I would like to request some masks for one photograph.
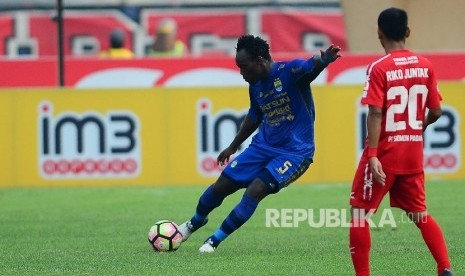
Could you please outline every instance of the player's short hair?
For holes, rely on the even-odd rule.
[[[386,9],[379,14],[378,21],[378,27],[386,37],[390,39],[395,41],[399,41],[404,39],[407,31],[408,25],[408,17],[406,11],[394,7]]]
[[[269,44],[265,40],[258,36],[250,35],[244,35],[239,38],[237,44],[236,49],[237,53],[243,49],[249,54],[252,59],[256,59],[260,56],[269,61],[271,60],[270,49],[270,48]]]

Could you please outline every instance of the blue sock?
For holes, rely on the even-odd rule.
[[[191,219],[191,223],[194,229],[198,229],[203,225],[205,220],[210,212],[217,207],[220,206],[224,199],[224,197],[220,197],[216,196],[213,192],[213,186],[215,185],[210,185],[205,191],[200,198],[194,215]]]
[[[242,226],[252,216],[258,205],[258,201],[255,200],[246,195],[244,195],[239,203],[231,212],[225,219],[220,227],[210,238],[212,240],[215,247],[221,242],[225,239],[233,232]]]

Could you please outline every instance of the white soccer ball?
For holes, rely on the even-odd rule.
[[[168,220],[162,220],[155,223],[150,229],[148,235],[148,240],[150,244],[156,251],[161,252],[176,251],[180,247],[182,240],[182,235],[179,230],[179,226],[172,221]]]

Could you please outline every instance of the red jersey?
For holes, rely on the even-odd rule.
[[[427,59],[408,50],[397,50],[386,55],[369,65],[367,71],[367,78],[361,103],[382,108],[382,121],[380,137],[378,147],[378,157],[386,172],[402,174],[418,173],[423,171],[423,123],[425,119],[426,108],[431,109],[439,107],[441,99],[437,85],[436,77],[431,63]]]

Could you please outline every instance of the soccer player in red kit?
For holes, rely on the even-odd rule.
[[[367,214],[375,212],[388,191],[390,195],[390,206],[403,209],[419,229],[426,244],[437,263],[437,275],[453,275],[445,241],[442,231],[436,221],[427,212],[425,201],[425,183],[423,163],[423,131],[441,116],[441,97],[438,91],[434,69],[427,59],[406,49],[405,42],[410,33],[407,14],[403,9],[390,8],[381,12],[378,18],[378,37],[387,54],[369,65],[367,71],[367,79],[362,98],[362,104],[368,105],[367,127],[368,133],[366,145],[354,177],[350,201],[352,217],[349,235],[350,243],[350,251],[356,275],[370,275],[370,256],[371,240]]]

